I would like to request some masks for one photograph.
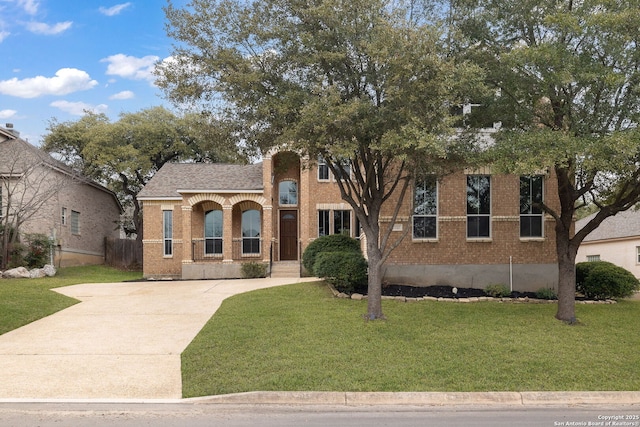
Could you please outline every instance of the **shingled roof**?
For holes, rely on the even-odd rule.
[[[189,192],[228,192],[259,191],[263,189],[262,163],[250,165],[195,163],[167,163],[155,174],[138,195],[138,199],[148,199],[181,198],[180,191]]]
[[[620,212],[613,216],[609,217],[602,222],[599,227],[589,234],[583,241],[586,242],[604,240],[616,239],[640,236],[640,211],[632,208],[626,211]],[[581,229],[583,225],[596,215],[593,214],[576,222],[576,230]]]

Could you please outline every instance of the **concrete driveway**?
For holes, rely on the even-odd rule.
[[[292,278],[267,279],[194,281],[167,281],[77,285],[56,289],[60,293],[82,301],[62,311],[0,336],[0,399],[179,399],[182,395],[180,355],[218,308],[224,299],[238,293],[308,280]]]

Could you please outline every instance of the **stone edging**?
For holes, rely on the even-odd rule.
[[[389,296],[382,296],[382,300],[394,300],[404,302],[414,302],[427,301],[446,302],[465,303],[491,301],[506,303],[517,303],[548,304],[557,303],[557,300],[538,299],[526,297],[520,298],[512,298],[480,297],[458,298],[429,297],[431,296],[419,297]],[[359,300],[367,299],[367,295],[355,293],[350,295],[337,291],[333,285],[327,284],[333,293],[334,297],[346,299]],[[576,300],[576,304],[616,304],[617,301],[608,299],[606,300]]]

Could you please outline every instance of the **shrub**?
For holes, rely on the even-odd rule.
[[[25,236],[26,244],[27,245],[26,254],[24,260],[29,268],[41,268],[49,262],[50,249],[51,243],[48,237],[43,234],[30,234]]]
[[[318,276],[314,269],[317,255],[322,252],[353,252],[361,255],[360,242],[348,236],[340,234],[321,236],[310,243],[303,253],[303,265],[310,274]]]
[[[511,293],[510,288],[503,284],[490,284],[485,287],[484,292],[489,296],[498,298],[501,297],[508,297]]]
[[[317,276],[324,279],[335,286],[337,290],[347,293],[353,292],[357,287],[364,286],[367,282],[367,263],[361,253],[350,251],[344,252],[322,252],[317,255],[313,270]]]
[[[552,300],[557,299],[557,294],[555,290],[551,288],[540,288],[535,292],[536,298],[541,299]]]
[[[243,278],[262,278],[266,277],[267,273],[267,264],[263,263],[253,262],[249,262],[241,264],[241,272]]]
[[[640,282],[632,273],[625,269],[608,262],[601,261],[599,262],[588,262],[576,264],[576,289],[588,298],[597,299],[622,298],[629,297],[640,288]],[[580,279],[578,283],[578,268],[581,272]],[[580,264],[596,264],[590,266]]]

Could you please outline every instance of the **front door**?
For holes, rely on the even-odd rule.
[[[297,234],[297,211],[293,210],[284,210],[280,212],[280,260],[297,260],[298,253],[297,246],[298,237]]]

